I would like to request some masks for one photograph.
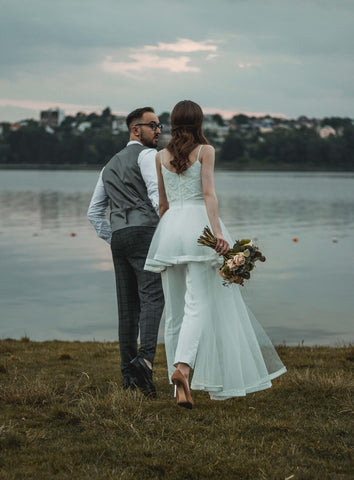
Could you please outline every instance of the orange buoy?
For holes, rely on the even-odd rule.
[[[298,237],[293,237],[292,241],[296,243],[298,242]]]

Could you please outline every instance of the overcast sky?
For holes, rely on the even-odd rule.
[[[58,106],[68,113],[100,111],[108,105],[115,113],[126,113],[139,106],[152,105],[158,113],[171,110],[176,102],[183,99],[193,99],[208,113],[220,112],[225,117],[241,112],[252,114],[280,114],[293,118],[303,114],[312,117],[337,116],[354,116],[354,0],[130,0],[0,0],[0,121],[39,117],[39,109]]]

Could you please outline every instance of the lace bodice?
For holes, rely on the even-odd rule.
[[[204,201],[201,178],[201,164],[199,160],[199,156],[200,150],[199,150],[197,159],[186,171],[181,174],[177,174],[169,170],[162,164],[162,173],[168,202],[170,207],[176,205],[183,206],[184,203],[199,202]]]

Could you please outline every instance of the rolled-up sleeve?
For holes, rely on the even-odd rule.
[[[112,233],[111,226],[109,222],[106,217],[107,209],[109,205],[109,198],[106,193],[102,177],[103,169],[100,173],[88,210],[87,215],[89,220],[95,229],[98,236],[110,244],[111,242]]]

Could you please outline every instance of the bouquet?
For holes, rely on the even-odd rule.
[[[219,272],[220,276],[224,279],[224,285],[228,285],[234,283],[241,285],[244,285],[244,280],[250,279],[250,272],[254,269],[256,260],[257,261],[265,262],[266,259],[260,251],[257,246],[253,244],[252,240],[248,239],[242,239],[236,241],[231,249],[229,249],[227,253],[223,255],[223,265],[220,267]],[[215,249],[217,241],[215,237],[208,226],[206,226],[203,231],[203,235],[198,238],[198,243],[205,246]]]

